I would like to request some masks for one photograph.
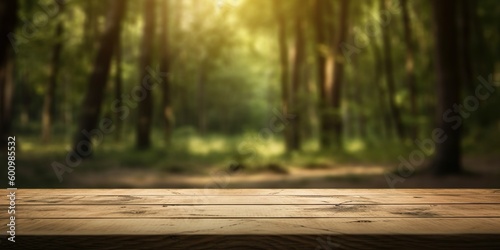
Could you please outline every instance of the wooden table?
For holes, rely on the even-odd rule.
[[[16,193],[16,243],[7,242],[6,232],[8,200],[4,194],[0,200],[3,237],[0,249],[321,249],[371,249],[375,248],[394,249],[500,249],[500,189],[495,189],[18,189]]]

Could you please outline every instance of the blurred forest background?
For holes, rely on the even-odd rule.
[[[18,187],[312,187],[500,187],[500,96],[497,90],[500,80],[500,3],[495,0],[307,0],[0,0],[0,124],[2,156],[7,152],[7,136],[16,136],[16,163]],[[6,178],[6,168],[0,174]]]

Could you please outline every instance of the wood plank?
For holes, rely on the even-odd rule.
[[[466,195],[462,196],[452,195],[431,195],[427,194],[421,195],[410,195],[404,194],[388,196],[372,195],[357,195],[351,196],[341,195],[319,196],[293,195],[275,195],[271,196],[259,195],[249,196],[227,195],[222,196],[214,195],[203,196],[163,195],[149,195],[145,196],[137,195],[77,195],[73,196],[65,195],[58,195],[52,196],[46,195],[18,194],[16,198],[16,204],[28,206],[33,205],[54,204],[77,205],[96,205],[105,204],[112,205],[127,204],[150,205],[182,204],[186,205],[193,204],[218,204],[222,205],[237,204],[273,205],[286,204],[302,204],[306,205],[325,204],[408,204],[468,204],[472,203],[493,204],[500,204],[500,195]],[[0,205],[7,205],[7,199],[1,199]]]
[[[79,235],[337,235],[341,234],[360,235],[443,235],[466,234],[500,234],[500,218],[378,218],[360,217],[358,218],[303,218],[251,219],[20,219],[16,220],[17,235],[58,235],[62,236]],[[6,224],[8,220],[1,218],[1,224]]]
[[[90,205],[83,206],[67,205],[58,205],[46,206],[42,205],[32,206],[19,206],[16,218],[23,219],[35,219],[86,218],[90,219],[123,218],[188,218],[192,219],[207,218],[322,218],[353,218],[360,217],[383,218],[393,218],[397,217],[404,218],[500,218],[500,205],[485,205],[480,205],[271,205],[247,205],[243,206],[225,205],[210,206],[206,205],[196,205],[192,206],[180,205]],[[0,207],[0,211],[7,211],[7,207]]]
[[[274,195],[296,195],[315,196],[344,195],[348,196],[357,195],[380,195],[385,196],[406,194],[407,195],[455,195],[459,196],[476,195],[498,195],[500,198],[500,189],[391,189],[386,189],[19,189],[16,194],[23,195],[38,195],[57,196],[68,195],[72,196],[77,195],[138,195],[142,196],[153,195],[182,195],[186,196],[193,195],[242,195],[246,196],[261,195],[271,196]],[[8,192],[3,190],[5,194]]]
[[[67,190],[22,189],[16,191],[16,218],[17,244],[8,245],[7,249],[62,249],[132,249],[184,249],[371,249],[375,248],[394,249],[473,249],[500,249],[500,190],[496,189],[280,189],[87,189]],[[0,210],[6,211],[7,199],[0,199]],[[7,216],[0,216],[0,223],[7,224]],[[0,242],[2,249],[4,242]]]

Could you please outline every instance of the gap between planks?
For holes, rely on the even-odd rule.
[[[459,219],[439,218],[360,218],[281,218],[239,219],[158,219],[151,220],[135,219],[20,219],[16,221],[18,235],[145,235],[287,235],[306,235],[310,234],[333,235],[351,234],[356,235],[384,234],[391,235],[425,235],[490,234],[500,234],[500,218],[463,218]]]
[[[195,196],[216,195],[238,195],[245,196],[264,195],[268,196],[277,195],[302,195],[309,196],[342,195],[348,196],[359,195],[380,195],[385,196],[406,194],[407,195],[419,194],[438,195],[488,195],[500,195],[500,189],[18,189],[16,194],[27,195],[49,195],[53,196],[76,195],[139,195],[143,196],[154,195],[161,195],[165,196],[170,195],[182,195],[186,196],[191,195]]]
[[[500,195],[478,195],[464,196],[444,195],[440,196],[428,195],[410,195],[388,196],[303,196],[299,195],[295,196],[240,196],[236,195],[232,196],[183,196],[185,195],[166,196],[108,195],[104,196],[100,195],[53,196],[43,195],[44,196],[26,195],[18,194],[16,197],[16,203],[20,205],[54,205],[58,204],[73,205],[126,204],[147,204],[151,205],[158,204],[172,204],[195,205],[199,204],[214,205],[230,205],[259,204],[263,205],[300,204],[358,204],[362,205],[379,204],[395,205],[414,204],[500,204]],[[8,201],[5,199],[0,200],[0,205],[7,205]]]
[[[95,219],[100,218],[188,218],[196,219],[206,218],[266,218],[270,217],[281,218],[346,218],[351,217],[398,218],[500,218],[500,205],[372,205],[368,206],[364,205],[276,205],[271,208],[267,205],[256,205],[234,206],[225,205],[213,206],[194,206],[144,205],[97,205],[75,206],[62,205],[52,206],[38,205],[34,206],[19,206],[16,218],[27,219],[89,218]],[[6,211],[8,207],[0,207],[0,209]]]

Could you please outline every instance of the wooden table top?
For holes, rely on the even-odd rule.
[[[200,247],[209,244],[208,236],[219,237],[219,244],[232,238],[248,244],[245,239],[262,239],[272,239],[274,246],[294,246],[309,239],[306,245],[315,249],[331,249],[374,247],[379,239],[383,241],[386,249],[407,242],[416,247],[436,243],[443,248],[452,243],[457,248],[470,246],[475,249],[492,247],[500,249],[500,189],[495,189],[18,189],[16,193],[16,234],[21,242],[23,238],[32,240],[37,237],[43,239],[79,237],[163,237],[161,242],[192,237],[187,242],[199,241]],[[7,225],[8,198],[0,199],[1,224]],[[211,249],[217,249],[217,245],[213,245]],[[226,248],[220,244],[220,249]],[[457,241],[464,241],[458,245]]]

